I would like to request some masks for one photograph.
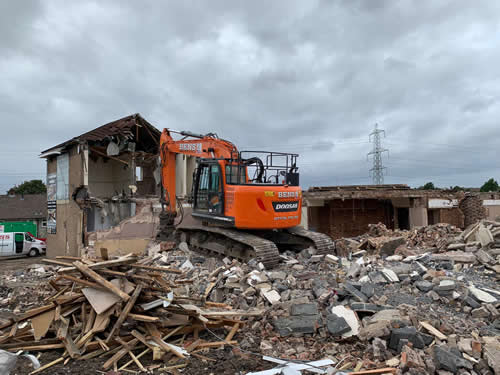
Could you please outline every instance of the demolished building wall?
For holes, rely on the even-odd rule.
[[[140,116],[136,114],[107,124],[69,140],[42,153],[40,157],[47,159],[47,180],[54,178],[54,187],[48,190],[57,192],[48,202],[53,207],[49,214],[48,224],[53,223],[47,234],[47,253],[49,257],[60,255],[78,256],[83,248],[88,245],[89,232],[109,229],[136,213],[135,198],[146,195],[155,195],[159,188],[154,175],[157,165],[160,132]]]
[[[307,208],[308,228],[327,234],[335,239],[339,238],[356,236],[366,232],[369,224],[382,223],[390,229],[410,229],[437,223],[446,223],[454,225],[460,228],[464,228],[464,214],[458,204],[459,200],[463,197],[463,193],[454,193],[438,190],[428,191],[411,189],[406,185],[385,185],[381,186],[349,186],[313,187],[304,193],[304,204]]]

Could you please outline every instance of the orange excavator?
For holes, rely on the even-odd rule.
[[[333,241],[327,235],[307,230],[299,226],[301,221],[302,199],[297,162],[298,154],[261,151],[239,151],[234,144],[211,133],[203,135],[190,132],[164,129],[160,141],[162,204],[163,209],[160,218],[160,237],[186,241],[191,249],[206,252],[212,252],[237,258],[245,261],[254,258],[269,268],[274,266],[280,261],[279,250],[291,250],[298,251],[313,246],[319,254],[333,253],[334,249]],[[176,157],[179,153],[196,157],[196,167],[194,171],[192,189],[189,201],[191,212],[186,216],[184,205],[176,196]],[[175,141],[171,134],[178,134],[181,138]]]

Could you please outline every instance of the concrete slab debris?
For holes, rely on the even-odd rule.
[[[343,334],[342,337],[349,337],[353,336],[358,335],[360,326],[359,321],[354,311],[343,306],[333,306],[330,312],[338,317],[344,318],[347,323],[351,329],[350,331]]]
[[[497,298],[496,298],[490,294],[477,288],[473,286],[469,286],[468,290],[472,295],[476,299],[481,302],[488,303],[493,303],[497,302]]]

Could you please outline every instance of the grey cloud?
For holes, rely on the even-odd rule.
[[[3,137],[0,157],[6,166],[0,167],[0,191],[8,185],[44,173],[44,163],[36,158],[37,152],[104,123],[138,111],[156,126],[204,132],[215,132],[239,145],[300,153],[303,185],[369,183],[367,153],[372,148],[367,139],[376,121],[388,132],[384,143],[392,155],[383,161],[389,167],[386,182],[419,185],[431,179],[438,185],[478,185],[497,172],[494,156],[500,135],[497,122],[500,114],[498,75],[494,62],[500,60],[495,38],[499,30],[500,3],[488,1],[364,1],[360,0],[314,1],[187,1],[179,2],[93,1],[65,2],[50,0],[42,2],[5,2],[0,5],[0,77],[0,107]],[[11,153],[24,148],[24,153]]]

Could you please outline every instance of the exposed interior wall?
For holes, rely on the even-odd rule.
[[[157,184],[154,174],[156,167],[156,160],[151,160],[150,162],[144,161],[137,161],[136,165],[141,168],[142,175],[141,178],[143,179],[136,181],[137,190],[136,194],[139,196],[158,196],[159,190],[159,180]]]
[[[132,183],[132,173],[131,168],[115,160],[92,156],[89,159],[89,169],[88,174],[89,192],[93,196],[101,198],[108,198],[125,192],[127,194],[129,191],[129,187]]]
[[[101,230],[105,230],[117,225],[122,221],[136,214],[136,206],[135,202],[120,202],[106,201],[103,207],[93,204],[87,211],[87,232],[92,232]]]
[[[138,254],[142,254],[151,240],[155,237],[158,227],[158,212],[161,208],[157,199],[139,199],[137,202],[136,215],[121,221],[118,225],[114,226],[107,230],[95,231],[89,235],[89,244],[94,247],[97,254],[100,248],[107,248],[109,254],[126,254],[132,252]]]
[[[390,200],[366,199],[348,199],[344,200],[339,199],[335,200],[326,201],[323,207],[308,207],[309,219],[309,228],[329,235],[335,239],[346,237],[354,237],[365,233],[368,229],[368,224],[384,223],[389,229],[394,229],[394,209]]]

